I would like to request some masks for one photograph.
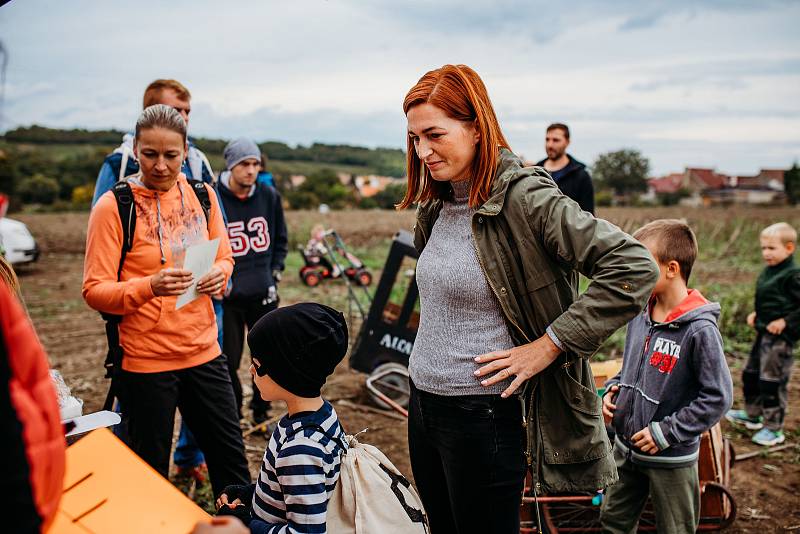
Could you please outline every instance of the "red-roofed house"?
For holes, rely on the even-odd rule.
[[[727,186],[729,182],[729,176],[717,173],[715,170],[706,168],[687,168],[684,173],[687,178],[689,190],[703,191],[720,189]]]
[[[762,169],[757,176],[732,176],[729,187],[708,196],[711,203],[720,203],[724,204],[737,203],[760,204],[781,204],[786,202],[783,179],[785,171],[773,169]]]
[[[686,168],[683,173],[673,173],[663,177],[649,178],[648,183],[648,192],[641,200],[655,201],[660,197],[678,195],[684,191],[686,195],[680,198],[680,203],[686,205],[699,205],[707,203],[704,198],[705,192],[722,189],[728,185],[729,179],[727,175],[721,174],[712,169],[700,168]]]
[[[648,179],[648,184],[653,190],[654,194],[665,194],[678,192],[681,188],[684,181],[684,174],[680,173],[674,173],[666,176]]]
[[[382,191],[390,184],[400,182],[404,183],[402,179],[394,178],[385,176],[369,175],[364,176],[357,176],[354,183],[359,192],[360,196],[363,198],[371,197]]]
[[[672,201],[677,201],[675,194],[680,198],[680,203],[686,205],[709,205],[738,203],[761,204],[773,204],[785,202],[783,179],[785,171],[776,169],[762,169],[757,176],[729,176],[708,168],[686,168],[683,173],[674,173],[663,177],[649,178],[648,183],[648,193],[641,198],[646,201],[654,201],[672,196]],[[681,197],[682,190],[687,195]]]

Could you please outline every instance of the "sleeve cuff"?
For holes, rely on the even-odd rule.
[[[659,423],[655,422],[651,422],[649,426],[650,432],[654,440],[659,448],[659,450],[663,450],[667,449],[670,445],[667,441]]]
[[[136,307],[140,307],[152,299],[156,297],[153,291],[151,280],[154,275],[150,275],[134,280],[129,281],[134,289],[132,293],[134,302]]]
[[[549,336],[552,341],[560,350],[565,351],[565,349],[563,345],[559,339],[554,332],[551,325],[549,326],[548,326],[546,330],[546,334]]]

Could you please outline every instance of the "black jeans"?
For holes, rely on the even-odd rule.
[[[132,450],[166,478],[168,474],[176,407],[180,410],[183,418],[191,429],[205,456],[214,493],[218,496],[228,484],[249,484],[250,476],[225,357],[221,355],[208,363],[182,370],[153,373],[120,372],[122,403]]]
[[[411,464],[415,482],[429,519],[432,534],[458,534],[477,533],[518,534],[520,526],[520,508],[526,470],[523,443],[522,408],[517,397],[502,399],[499,395],[441,396],[420,391],[412,383],[409,411],[409,447]]]
[[[277,308],[277,301],[266,305],[262,299],[244,300],[233,300],[225,299],[223,303],[223,344],[222,351],[227,356],[229,372],[240,419],[243,400],[241,383],[238,375],[245,338],[245,325],[249,331],[260,318],[269,312]],[[257,388],[253,385],[253,394],[250,404],[250,408],[256,416],[264,416],[270,407],[270,403],[262,399]]]

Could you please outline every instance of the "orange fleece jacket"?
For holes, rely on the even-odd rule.
[[[185,247],[202,241],[221,238],[214,266],[230,277],[234,262],[224,222],[215,192],[206,184],[211,202],[210,220],[207,226],[199,201],[184,176],[180,174],[176,185],[166,192],[158,192],[144,187],[136,176],[129,178],[133,192],[137,219],[132,248],[127,255],[118,282],[117,277],[123,234],[116,201],[111,191],[104,194],[92,210],[88,227],[82,294],[88,305],[99,311],[124,316],[119,326],[120,342],[124,352],[122,368],[130,372],[149,373],[176,370],[200,365],[217,357],[221,352],[217,339],[217,328],[211,298],[205,294],[176,311],[176,296],[156,297],[152,290],[150,278],[164,268],[182,266]],[[159,245],[158,203],[160,207],[161,249]],[[167,263],[161,264],[162,250]]]

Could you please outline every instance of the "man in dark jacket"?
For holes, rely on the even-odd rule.
[[[548,157],[536,164],[542,166],[551,176],[558,186],[562,193],[576,201],[584,211],[594,214],[594,190],[591,178],[584,164],[570,156],[566,151],[570,141],[570,133],[567,125],[560,123],[554,123],[547,127],[545,148]]]
[[[250,139],[240,138],[229,142],[224,151],[227,170],[221,173],[217,186],[227,217],[227,229],[235,261],[231,287],[227,290],[223,305],[223,353],[227,355],[230,374],[238,407],[241,413],[242,399],[242,388],[237,374],[243,349],[245,324],[249,330],[264,315],[278,307],[277,286],[288,249],[287,233],[280,196],[274,187],[256,181],[261,165],[260,148]],[[250,405],[255,423],[265,420],[269,405],[255,390]]]

